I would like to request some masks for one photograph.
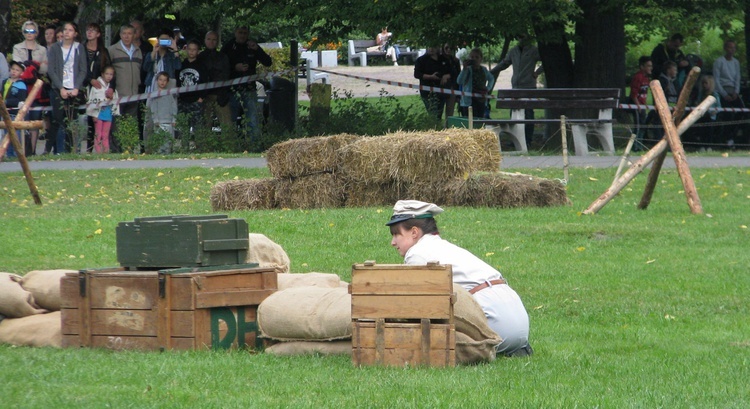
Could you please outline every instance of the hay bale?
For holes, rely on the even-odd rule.
[[[369,207],[376,206],[391,205],[404,195],[406,190],[402,185],[395,182],[387,183],[375,183],[353,182],[346,183],[346,193],[345,207]]]
[[[466,180],[457,178],[450,181],[446,184],[446,189],[451,191],[453,199],[452,205],[499,207],[507,208],[522,207],[539,207],[564,205],[569,203],[564,186],[558,181],[546,179],[518,173],[495,172],[491,173],[478,172],[471,174]]]
[[[336,154],[339,149],[360,139],[360,136],[348,134],[338,134],[338,135],[293,139],[273,145],[267,152],[267,161],[270,172],[276,178],[283,178],[307,176],[322,173],[331,173],[337,170]]]
[[[364,183],[370,185],[391,183],[393,179],[390,173],[390,164],[400,150],[403,143],[413,137],[414,133],[398,132],[381,136],[365,137],[353,143],[340,148],[337,154],[337,160],[339,164],[338,171],[347,181]]]
[[[277,186],[275,194],[275,199],[279,206],[283,208],[335,208],[343,206],[345,198],[345,184],[337,175],[326,173],[321,174],[290,179],[281,179],[277,180]]]
[[[275,196],[275,192],[277,183],[276,179],[267,178],[259,179],[235,180],[217,183],[212,187],[210,195],[210,201],[213,210],[246,210],[270,209],[276,207]]]
[[[434,132],[430,133],[416,133],[401,144],[395,157],[390,164],[390,176],[396,180],[405,183],[415,183],[436,182],[453,179],[459,177],[468,177],[469,173],[477,170],[477,158],[482,155],[482,151],[473,138],[465,132]]]
[[[498,136],[492,131],[484,128],[471,130],[463,128],[449,128],[437,134],[460,135],[464,135],[470,137],[479,146],[479,153],[475,159],[475,170],[480,171],[495,172],[500,169],[502,160]]]
[[[406,189],[406,198],[416,200],[447,205],[460,205],[453,196],[454,191],[448,188],[446,181],[427,181],[423,182],[415,182],[408,185]]]

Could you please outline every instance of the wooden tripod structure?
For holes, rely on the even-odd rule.
[[[42,127],[42,121],[23,121],[36,96],[41,89],[43,82],[38,79],[28,94],[23,106],[16,116],[16,121],[12,121],[4,99],[0,96],[0,114],[2,117],[4,127],[7,131],[7,137],[3,139],[0,145],[0,161],[5,155],[9,144],[12,143],[23,171],[32,196],[35,204],[40,205],[42,204],[40,196],[32,175],[22,146],[16,135],[16,129],[37,129]]]
[[[662,88],[658,80],[651,81],[650,86],[656,108],[665,131],[665,137],[660,141],[629,168],[624,174],[614,181],[610,187],[585,210],[582,214],[594,214],[602,208],[613,198],[649,164],[654,162],[638,209],[647,209],[655,189],[659,173],[667,154],[667,145],[671,148],[678,173],[682,182],[690,211],[694,214],[703,214],[703,209],[686,158],[680,136],[700,118],[704,115],[715,102],[715,97],[709,96],[682,121],[690,91],[698,78],[700,71],[699,67],[694,67],[689,74],[672,115]]]

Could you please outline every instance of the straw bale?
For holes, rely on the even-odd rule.
[[[378,183],[348,182],[346,185],[346,192],[347,192],[345,204],[346,207],[367,207],[387,205],[391,205],[402,197],[402,193],[405,193],[406,189],[401,185],[395,182],[387,183]]]
[[[381,136],[365,137],[353,143],[340,148],[337,154],[339,166],[339,171],[343,177],[349,181],[360,182],[368,184],[383,184],[390,183],[393,179],[390,175],[390,164],[404,142],[414,135],[414,133],[398,132]]]
[[[501,165],[502,159],[499,142],[497,134],[490,130],[484,128],[471,130],[464,128],[449,128],[438,133],[440,135],[444,134],[451,135],[465,135],[473,139],[475,143],[479,146],[479,153],[474,159],[476,163],[475,168],[476,171],[483,171],[494,172],[499,170]]]
[[[246,210],[270,209],[276,207],[275,194],[277,180],[269,178],[259,179],[234,180],[217,183],[211,188],[210,199],[213,210]]]
[[[426,182],[417,182],[409,184],[406,190],[406,197],[410,199],[446,205],[461,205],[464,203],[457,202],[454,196],[454,191],[448,188],[448,183],[445,181],[428,181]]]
[[[490,173],[478,172],[470,175],[468,179],[453,179],[447,183],[446,189],[451,191],[454,205],[497,207],[509,208],[516,207],[530,207],[535,206],[539,207],[564,205],[569,203],[564,186],[558,181],[540,178],[525,174],[498,172]]]
[[[282,178],[306,176],[321,173],[330,173],[337,170],[336,153],[340,148],[356,141],[362,137],[349,134],[338,134],[338,135],[293,139],[273,145],[267,152],[266,158],[270,172],[276,178]]]
[[[390,176],[399,181],[407,183],[422,182],[435,182],[448,180],[458,177],[467,177],[470,172],[477,170],[477,164],[475,159],[481,155],[481,150],[475,141],[465,132],[432,132],[430,133],[416,133],[402,143],[395,157],[391,162]]]
[[[336,174],[326,173],[295,178],[278,179],[275,195],[276,201],[281,208],[333,208],[342,207],[344,203],[345,193],[345,184]]]

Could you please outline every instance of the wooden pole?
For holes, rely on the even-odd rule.
[[[32,105],[34,100],[41,89],[43,84],[42,80],[37,80],[31,90],[28,94],[23,106],[16,115],[16,121],[12,121],[13,126],[16,129],[40,129],[44,126],[42,121],[30,121],[28,126],[23,120]],[[8,146],[11,142],[11,138],[5,138],[0,143],[0,161],[5,156]],[[0,129],[10,129],[4,120]],[[15,126],[20,122],[21,126]],[[7,105],[6,107],[6,113],[7,111]]]
[[[470,106],[468,108],[468,129],[473,129],[473,108],[474,107]]]
[[[637,207],[638,209],[645,210],[649,205],[657,184],[660,171],[667,154],[666,150],[655,159],[648,176],[643,195]],[[679,98],[672,116],[675,124],[679,124],[684,114],[688,99],[691,91],[700,73],[700,68],[694,66],[688,76],[686,82],[683,87]]]
[[[567,183],[569,180],[569,161],[567,144],[566,121],[566,117],[563,115],[561,115],[561,125],[562,145],[563,165],[564,179]]]
[[[40,205],[42,204],[39,194],[22,148],[20,143],[17,138],[16,131],[13,126],[4,98],[0,97],[0,114],[6,126],[7,132],[7,138],[13,145],[25,176],[28,185],[35,204]],[[5,152],[0,150],[0,161]]]
[[[614,178],[612,183],[615,183],[619,177],[623,169],[631,151],[636,138],[636,134],[631,133],[631,135],[622,156],[617,170]]]
[[[677,169],[683,185],[689,208],[693,214],[702,214],[703,210],[699,196],[687,162],[685,153],[666,100],[664,93],[658,81],[654,80],[651,84],[655,104],[662,123],[664,127],[665,134],[670,146]]]
[[[12,121],[13,127],[17,130],[39,129],[43,128],[43,121],[39,120],[31,121],[20,121],[16,120]],[[6,126],[4,122],[0,122],[0,129],[6,129]]]
[[[662,139],[636,162],[615,182],[581,214],[595,214],[609,202],[613,198],[636,176],[650,163],[659,155],[666,150],[668,143],[666,139]],[[706,113],[715,102],[714,96],[709,96],[697,107],[691,111],[687,118],[681,122],[677,128],[677,133],[681,135],[692,125]]]

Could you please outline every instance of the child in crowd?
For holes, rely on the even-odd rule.
[[[469,58],[464,63],[464,67],[457,79],[458,84],[464,92],[477,93],[483,95],[478,97],[467,95],[462,96],[460,102],[460,107],[462,116],[468,116],[468,107],[473,107],[473,117],[478,118],[489,118],[488,100],[486,96],[493,89],[495,81],[494,77],[487,68],[481,65],[483,60],[483,54],[480,48],[473,48],[469,54]]]
[[[146,104],[150,112],[150,117],[144,137],[144,143],[149,147],[148,140],[154,133],[155,129],[160,129],[164,131],[168,134],[169,139],[164,142],[160,149],[160,153],[165,154],[171,152],[171,147],[174,136],[174,129],[176,116],[178,112],[177,100],[175,94],[168,94],[170,78],[167,72],[161,71],[156,76],[156,83],[157,89],[153,91],[159,91],[159,95],[149,98]]]
[[[652,59],[648,56],[641,56],[639,59],[639,71],[633,75],[630,85],[630,99],[632,103],[640,107],[633,111],[636,128],[636,134],[637,136],[636,143],[633,147],[633,151],[639,151],[644,145],[645,127],[648,117],[646,108],[650,79],[653,68]]]
[[[16,61],[12,61],[10,65],[9,74],[9,78],[3,81],[0,90],[5,101],[6,106],[11,112],[11,118],[15,118],[15,112],[22,106],[27,96],[27,89],[26,84],[22,81],[21,76],[26,67],[20,62]],[[12,143],[7,150],[7,157],[15,157],[16,155]],[[17,134],[20,143],[22,137],[20,130]]]
[[[200,43],[195,40],[190,40],[187,44],[186,49],[187,57],[183,60],[181,68],[177,76],[177,83],[178,87],[193,86],[206,83],[208,78],[207,70],[202,60],[198,60],[198,56],[201,47]],[[178,100],[180,113],[187,115],[189,127],[194,129],[198,124],[201,119],[201,112],[205,91],[188,90],[190,91],[180,93]],[[182,144],[186,144],[185,139]]]
[[[97,153],[109,153],[110,149],[110,132],[113,120],[113,116],[119,115],[119,103],[109,104],[120,97],[115,89],[109,98],[107,94],[115,74],[114,66],[108,65],[103,68],[101,75],[97,80],[101,85],[101,88],[90,87],[88,94],[88,100],[89,104],[86,110],[87,115],[94,118],[95,130],[94,151]]]

